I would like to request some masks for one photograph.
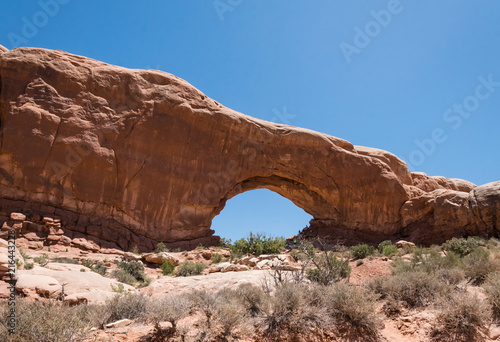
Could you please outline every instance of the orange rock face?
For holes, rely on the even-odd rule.
[[[64,52],[30,48],[19,48],[0,54],[0,136],[2,143],[0,151],[0,210],[6,214],[13,211],[30,215],[47,216],[61,219],[62,229],[74,239],[86,237],[101,246],[127,248],[135,245],[150,251],[159,240],[168,244],[210,244],[218,242],[210,227],[212,219],[223,209],[227,199],[251,189],[267,188],[289,199],[314,217],[309,231],[332,237],[338,234],[351,241],[367,238],[374,241],[391,237],[416,237],[439,234],[434,228],[460,218],[452,228],[459,235],[472,227],[475,221],[462,193],[475,187],[466,181],[424,179],[417,182],[402,160],[385,151],[355,146],[344,140],[309,130],[262,121],[231,110],[211,99],[183,80],[163,72],[125,69]],[[448,189],[459,194],[441,193],[435,198],[431,190]],[[488,200],[498,204],[498,188]]]

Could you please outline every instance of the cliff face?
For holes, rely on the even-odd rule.
[[[186,82],[172,75],[157,71],[131,70],[58,51],[29,48],[0,52],[0,204],[4,216],[11,211],[60,217],[69,238],[93,236],[99,245],[128,249],[133,245],[150,250],[158,240],[173,244],[209,244],[217,241],[210,229],[211,220],[223,209],[226,201],[235,195],[251,189],[268,188],[288,198],[315,218],[307,231],[311,234],[333,237],[337,235],[353,241],[366,238],[375,241],[389,237],[407,237],[419,243],[449,235],[472,233],[495,234],[500,220],[499,207],[500,190],[498,182],[479,188],[469,182],[410,173],[403,162],[388,152],[353,145],[347,141],[309,130],[266,122],[236,112],[217,103]]]

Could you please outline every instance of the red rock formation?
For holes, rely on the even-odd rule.
[[[4,214],[14,211],[60,218],[64,234],[75,241],[90,237],[99,246],[129,248],[135,244],[144,249],[152,249],[157,241],[175,244],[209,244],[217,241],[210,229],[211,221],[223,208],[228,199],[247,190],[267,188],[288,198],[315,218],[309,231],[322,230],[331,236],[339,235],[353,241],[366,238],[375,241],[389,237],[415,237],[415,242],[440,233],[434,229],[468,213],[466,218],[449,227],[459,235],[474,225],[461,191],[474,187],[470,183],[424,177],[410,173],[404,163],[392,154],[380,150],[354,146],[347,141],[309,130],[271,123],[244,115],[222,106],[179,78],[163,72],[125,69],[64,52],[30,48],[18,48],[0,54],[0,140],[0,206]],[[453,189],[453,196],[445,192],[436,195],[428,191]],[[493,196],[493,202],[499,200],[497,191]]]

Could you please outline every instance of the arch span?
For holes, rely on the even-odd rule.
[[[183,80],[164,72],[125,69],[64,52],[31,48],[18,48],[0,53],[0,138],[0,168],[1,212],[13,211],[61,216],[70,237],[77,239],[83,234],[91,236],[102,246],[117,246],[127,249],[136,244],[143,249],[152,249],[157,241],[175,244],[215,243],[210,227],[212,218],[220,212],[229,198],[248,189],[268,188],[289,199],[328,227],[342,227],[347,232],[389,236],[405,234],[418,242],[440,234],[445,236],[496,231],[498,226],[491,213],[497,211],[500,193],[496,186],[487,186],[482,197],[470,191],[476,186],[467,182],[410,174],[406,164],[388,152],[355,146],[342,139],[305,129],[267,122],[234,111],[211,99]]]

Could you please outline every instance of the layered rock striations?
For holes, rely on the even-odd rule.
[[[28,215],[32,221],[47,215],[61,220],[63,233],[71,239],[90,237],[100,246],[127,249],[136,244],[143,250],[152,249],[158,240],[173,245],[211,244],[217,241],[210,227],[213,217],[220,213],[228,199],[248,190],[267,188],[289,199],[314,217],[304,234],[343,239],[350,242],[367,239],[374,242],[388,238],[405,238],[422,243],[464,234],[497,234],[500,191],[498,183],[477,187],[469,182],[409,172],[405,163],[386,151],[356,146],[344,140],[309,130],[267,122],[236,112],[217,103],[183,80],[164,72],[127,69],[59,51],[29,48],[0,52],[0,209],[5,217],[14,210]],[[5,225],[13,224],[4,217]]]

